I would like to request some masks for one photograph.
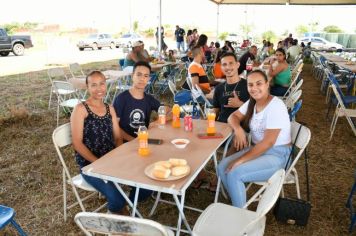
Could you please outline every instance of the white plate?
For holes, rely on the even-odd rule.
[[[190,168],[188,165],[188,169],[187,173],[179,176],[174,176],[170,175],[167,179],[164,179],[158,178],[153,175],[153,171],[156,164],[160,162],[158,162],[150,165],[145,168],[144,172],[149,178],[160,181],[171,181],[180,179],[190,174]]]

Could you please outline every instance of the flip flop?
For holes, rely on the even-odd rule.
[[[195,180],[194,180],[191,186],[193,189],[198,189],[205,183],[206,183],[208,182],[204,179],[197,179]]]

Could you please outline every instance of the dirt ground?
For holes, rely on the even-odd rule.
[[[0,203],[14,208],[17,214],[16,218],[18,222],[29,235],[82,235],[73,220],[74,215],[80,211],[78,207],[70,210],[67,222],[63,222],[62,185],[62,169],[53,146],[51,136],[56,125],[54,108],[48,110],[48,100],[50,89],[50,84],[45,71],[39,71],[14,76],[0,77],[0,86],[1,90],[0,105]],[[354,175],[356,160],[356,139],[353,135],[345,119],[340,119],[333,139],[329,141],[329,131],[330,121],[325,119],[326,109],[325,98],[319,91],[320,83],[311,76],[311,65],[305,65],[302,75],[304,80],[303,91],[303,106],[297,116],[297,121],[305,122],[312,132],[312,138],[308,148],[310,162],[311,202],[313,206],[308,225],[304,227],[299,227],[277,223],[272,213],[268,213],[265,235],[347,235],[350,221],[349,213],[345,206],[345,202],[354,180]],[[189,189],[186,195],[186,204],[203,208],[207,207],[213,200],[214,194],[205,189]],[[153,219],[165,224],[176,224],[177,210],[172,205],[160,204]],[[83,66],[86,71],[94,69],[111,69],[116,68],[116,60],[103,63],[92,63]],[[301,182],[301,189],[305,199],[305,178],[303,166],[303,158],[297,166]],[[139,206],[140,210],[146,217],[154,201],[150,199]],[[187,209],[186,213],[191,226],[196,221],[198,214]],[[70,157],[68,161],[73,170],[77,170],[70,147],[66,152]],[[286,196],[296,196],[294,186],[285,186]],[[6,227],[0,235],[16,235],[14,230],[10,227]],[[89,210],[93,209],[105,200],[89,201]],[[60,123],[62,124],[68,121],[67,117],[62,116]],[[220,197],[223,202],[229,202]]]

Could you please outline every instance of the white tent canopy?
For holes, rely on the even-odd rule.
[[[273,4],[282,5],[288,4],[293,5],[354,5],[356,4],[356,0],[209,0],[217,4],[245,4],[243,5],[250,4],[269,5]]]

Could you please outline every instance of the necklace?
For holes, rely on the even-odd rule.
[[[237,81],[234,87],[231,91],[227,91],[227,82],[225,82],[224,89],[223,97],[224,96],[231,96],[233,91],[235,91],[240,81],[241,80]],[[237,91],[237,95],[239,96],[239,91]]]

